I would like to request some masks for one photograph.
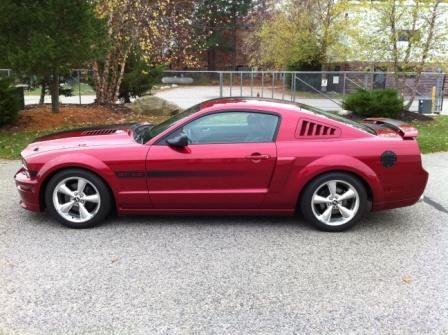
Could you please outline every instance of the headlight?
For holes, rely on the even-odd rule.
[[[22,167],[26,170],[28,170],[27,164],[26,160],[22,157]]]
[[[22,157],[22,164],[23,172],[26,174],[28,178],[30,178],[30,174],[28,168],[26,160]]]

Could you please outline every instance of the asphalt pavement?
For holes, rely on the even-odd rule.
[[[425,201],[411,207],[368,214],[366,218],[352,230],[342,233],[325,233],[314,230],[297,218],[257,217],[132,217],[113,218],[100,227],[87,230],[72,230],[62,227],[47,215],[30,213],[20,208],[12,176],[19,165],[18,161],[0,161],[0,334],[278,334],[448,334],[448,153],[424,156],[425,168],[431,173]]]

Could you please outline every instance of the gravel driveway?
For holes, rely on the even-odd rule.
[[[425,167],[431,174],[426,201],[412,207],[369,214],[362,223],[346,233],[326,233],[315,231],[294,218],[152,217],[115,218],[103,226],[89,230],[70,230],[58,225],[46,215],[30,213],[20,208],[12,178],[19,161],[0,161],[0,334],[311,334],[380,334],[448,334],[448,154],[425,155]]]

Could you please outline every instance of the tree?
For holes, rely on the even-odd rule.
[[[128,58],[132,53],[139,54],[146,63],[157,64],[164,63],[168,65],[173,64],[182,64],[186,66],[195,66],[198,62],[197,56],[202,47],[193,32],[192,17],[194,2],[183,1],[180,5],[176,0],[102,0],[96,2],[98,16],[105,19],[107,23],[107,35],[105,42],[107,51],[104,58],[93,62],[94,80],[97,97],[97,102],[102,104],[115,103],[119,95],[121,83],[122,83]]]
[[[333,61],[346,59],[350,53],[350,49],[346,42],[347,37],[355,33],[354,29],[355,25],[354,18],[347,15],[351,2],[347,0],[289,0],[278,6],[276,11],[269,19],[262,23],[250,38],[256,40],[257,47],[251,54],[251,64],[267,66],[279,69],[291,68],[298,69],[312,65],[313,69],[324,66]]]
[[[369,1],[364,1],[364,10],[369,16],[368,25],[364,26],[361,33],[357,39],[360,59],[375,63],[390,63],[395,75],[395,82],[400,89],[404,90],[406,77],[405,72],[413,72],[415,76],[410,98],[405,105],[405,109],[409,109],[416,95],[423,71],[427,63],[440,64],[446,63],[448,57],[446,41],[448,37],[448,28],[442,15],[446,15],[446,4],[441,0],[416,0],[410,3],[404,0],[389,0],[373,4]]]
[[[0,5],[0,54],[4,64],[12,68],[17,72],[48,79],[52,100],[52,110],[56,113],[59,109],[59,77],[73,67],[79,66],[92,59],[99,54],[100,50],[95,47],[102,38],[102,23],[96,16],[91,2],[86,0],[43,0],[39,1],[31,0],[14,1],[10,0],[1,0]]]

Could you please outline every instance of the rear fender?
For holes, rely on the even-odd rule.
[[[342,155],[330,155],[315,160],[304,167],[294,177],[294,181],[293,185],[296,185],[295,194],[297,195],[297,199],[304,188],[311,180],[320,175],[325,173],[338,171],[351,173],[358,176],[369,186],[372,193],[373,203],[383,203],[384,192],[378,177],[374,171],[371,168],[361,161],[350,156]]]

